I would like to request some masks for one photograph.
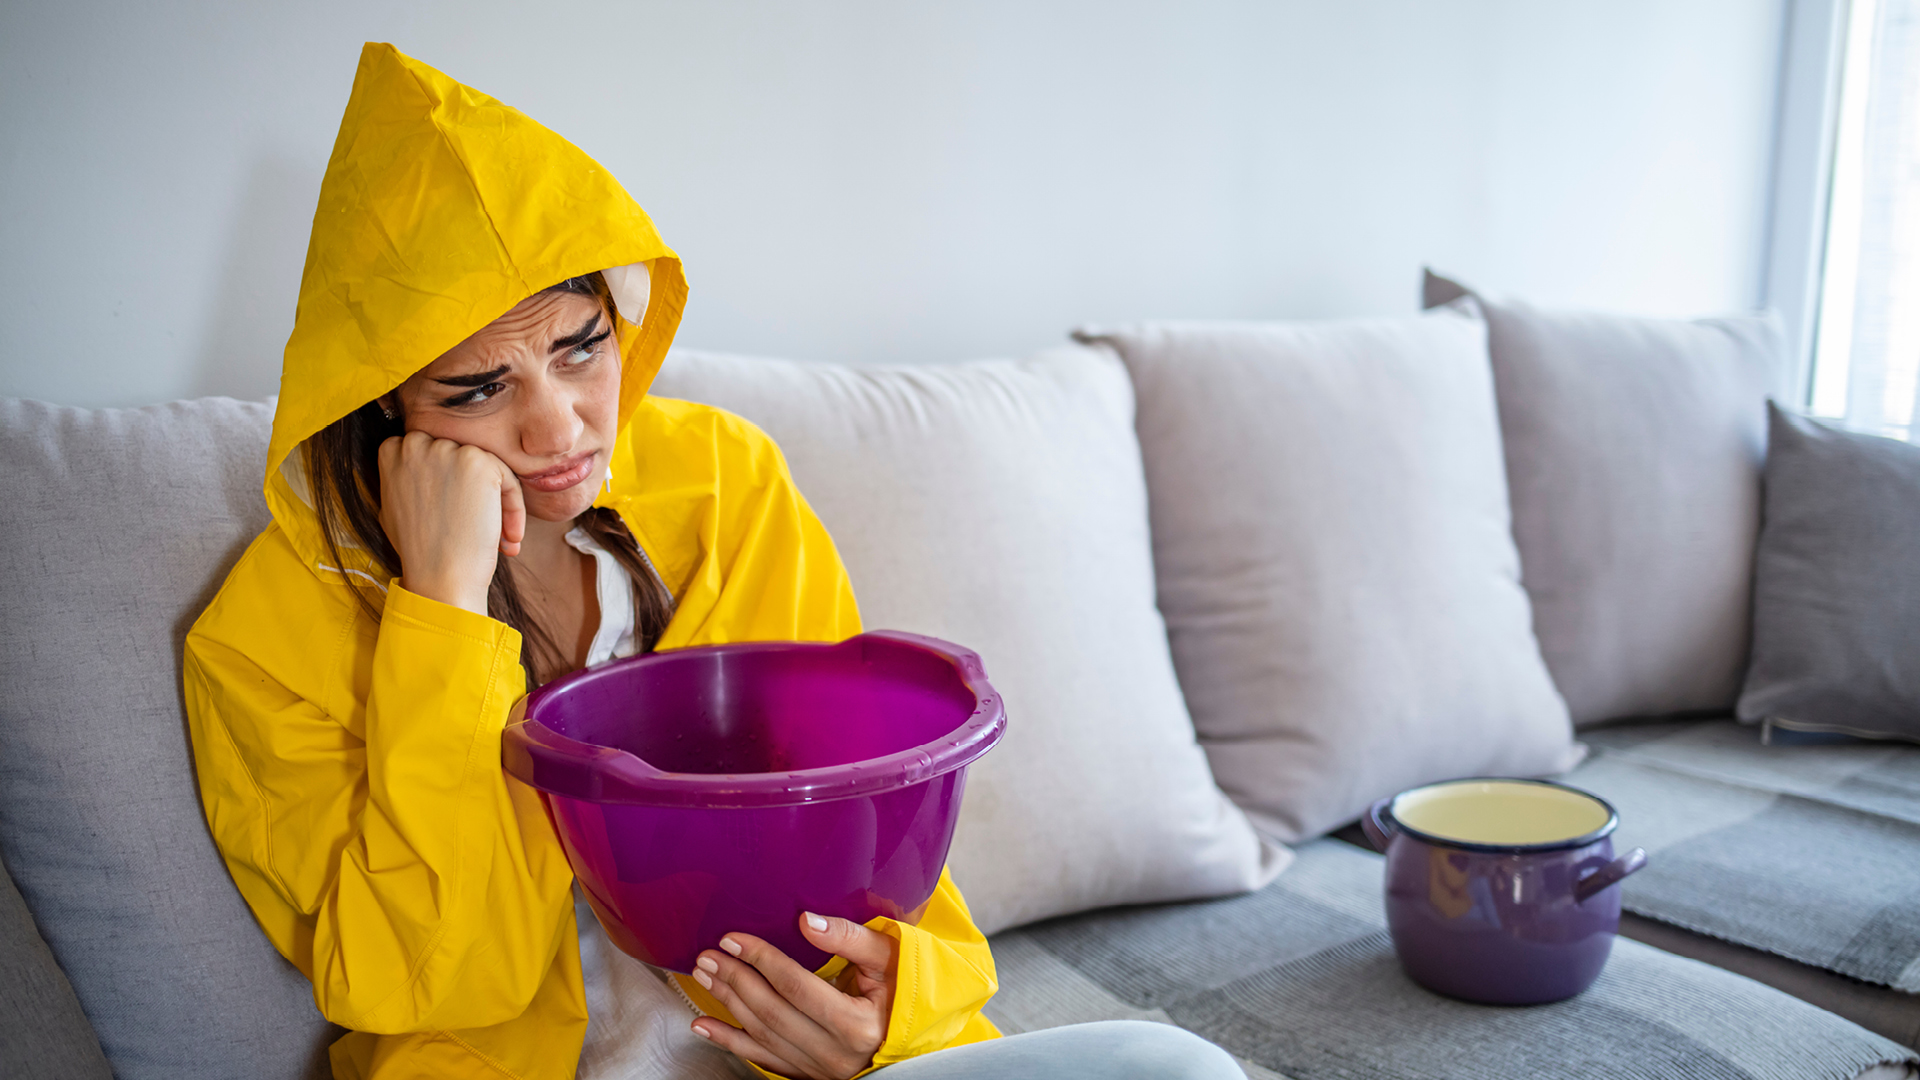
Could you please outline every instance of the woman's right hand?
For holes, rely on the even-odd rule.
[[[388,439],[380,446],[381,522],[402,563],[402,584],[410,592],[484,615],[498,555],[518,555],[527,519],[518,477],[500,459],[483,449],[415,431]]]

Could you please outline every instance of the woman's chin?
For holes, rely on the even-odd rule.
[[[544,493],[523,490],[526,508],[529,516],[543,521],[556,522],[570,521],[591,507],[598,489],[596,485],[584,481],[574,487],[560,492]]]

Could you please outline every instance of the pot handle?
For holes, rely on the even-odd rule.
[[[1390,842],[1397,830],[1387,810],[1392,799],[1384,798],[1374,802],[1362,817],[1360,823],[1367,838],[1377,851],[1383,854],[1387,851]]]
[[[1636,847],[1593,873],[1575,883],[1573,893],[1576,902],[1583,902],[1646,866],[1647,856],[1643,848]]]

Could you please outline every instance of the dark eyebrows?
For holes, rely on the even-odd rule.
[[[435,377],[433,381],[445,385],[459,387],[481,387],[496,381],[510,371],[510,367],[504,365],[491,370],[475,374],[440,377]]]
[[[602,314],[597,312],[589,321],[573,334],[557,339],[552,343],[550,352],[558,352],[583,345],[596,336],[595,332],[600,326]]]
[[[554,340],[550,351],[557,352],[577,347],[606,336],[611,330],[595,334],[601,324],[602,314],[597,314],[573,334]],[[490,370],[475,374],[440,377],[434,377],[434,382],[453,387],[482,387],[494,382],[511,372],[510,366],[503,365]]]

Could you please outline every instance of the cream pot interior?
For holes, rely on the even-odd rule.
[[[1606,804],[1591,796],[1559,786],[1511,780],[1465,780],[1432,785],[1402,793],[1392,803],[1391,814],[1401,826],[1438,839],[1485,845],[1538,845],[1569,841],[1592,834],[1604,828],[1612,816]]]

